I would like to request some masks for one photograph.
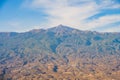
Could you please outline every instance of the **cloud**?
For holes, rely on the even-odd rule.
[[[99,28],[110,24],[110,26],[113,22],[114,23],[118,21],[120,21],[120,15],[112,14],[105,15],[103,16],[99,16],[99,18],[92,19],[90,20],[86,20],[90,17],[93,16],[102,12],[102,10],[113,9],[120,9],[120,3],[117,3],[117,0],[102,0],[104,1],[98,0],[31,0],[31,3],[30,0],[26,0],[26,4],[24,4],[30,7],[30,8],[35,10],[38,11],[42,10],[44,13],[45,14],[49,15],[45,17],[46,19],[45,23],[47,23],[43,26],[50,26],[48,27],[52,26],[51,27],[61,24],[66,25],[83,30],[92,30],[93,28],[97,30],[97,28]]]
[[[86,27],[87,25],[86,29],[90,29],[97,28],[95,29],[99,28],[100,30],[100,27],[107,26],[108,28],[109,24],[111,24],[109,25],[116,23],[116,22],[120,22],[120,15],[107,15],[105,16],[99,17],[98,19],[94,19],[89,21],[90,22],[86,22],[84,23],[85,25]]]
[[[120,26],[119,24],[116,28],[116,26],[114,27],[103,30],[102,32],[120,32]]]

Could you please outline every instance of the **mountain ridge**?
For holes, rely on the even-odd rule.
[[[30,32],[34,32],[47,31],[51,30],[52,32],[56,32],[60,30],[70,30],[68,31],[74,30],[84,32],[94,32],[103,34],[106,33],[115,33],[113,34],[118,33],[120,33],[120,32],[102,32],[89,30],[82,30],[78,29],[68,26],[60,24],[60,25],[49,28],[46,29],[42,28],[37,29],[33,29],[23,32],[14,32],[16,31],[8,32],[0,32],[1,33],[7,33],[5,34],[14,33],[23,33]]]

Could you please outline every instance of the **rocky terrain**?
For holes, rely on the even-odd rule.
[[[101,33],[93,31],[83,31],[71,28],[66,26],[60,25],[59,26],[47,29],[46,30],[42,29],[37,29],[22,33],[10,32],[1,32],[0,35],[0,80],[120,80],[120,33]]]

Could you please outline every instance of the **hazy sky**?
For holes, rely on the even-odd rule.
[[[33,29],[44,28],[53,27],[58,25],[61,24],[79,29],[84,30],[92,30],[110,32],[120,32],[120,0],[0,0],[0,31],[4,32],[5,31],[19,31],[17,32],[27,31]]]

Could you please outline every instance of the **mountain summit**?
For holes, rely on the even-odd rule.
[[[66,32],[67,31],[68,32],[74,30],[74,29],[67,26],[61,25],[61,24],[57,26],[49,29],[47,30],[54,32]]]

